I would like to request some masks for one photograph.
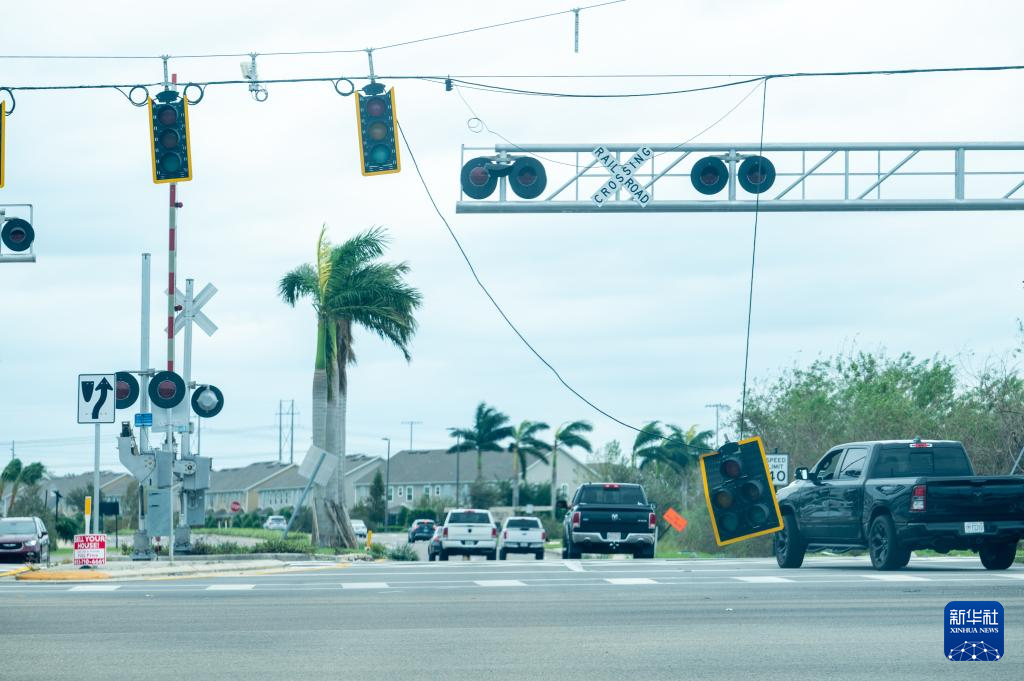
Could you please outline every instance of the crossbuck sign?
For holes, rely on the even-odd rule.
[[[597,160],[610,173],[611,177],[600,189],[591,196],[591,200],[599,206],[603,206],[608,200],[614,198],[619,191],[623,190],[629,193],[631,198],[644,207],[650,202],[652,197],[640,183],[634,177],[641,167],[654,156],[653,150],[646,146],[640,148],[626,160],[621,163],[616,159],[616,154],[602,146],[598,146],[591,152]]]

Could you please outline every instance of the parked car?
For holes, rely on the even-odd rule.
[[[8,518],[0,518],[0,561],[49,563],[50,547],[50,541],[45,525],[38,517],[12,517]]]
[[[808,550],[867,548],[874,568],[891,571],[906,566],[914,549],[933,549],[944,553],[954,549],[968,549],[978,552],[985,569],[1003,570],[1012,566],[1018,542],[1024,535],[1024,479],[1019,476],[977,476],[962,443],[954,441],[928,441],[916,440],[854,442],[833,447],[812,469],[797,468],[794,482],[780,490],[777,495],[784,526],[774,537],[777,562],[782,568],[799,568]]]
[[[443,531],[443,525],[436,525],[432,536],[428,542],[427,553],[428,561],[433,561],[439,558],[441,550],[441,542]]]
[[[648,502],[643,488],[639,484],[601,483],[585,483],[576,490],[563,522],[563,558],[578,559],[584,553],[610,554],[615,553],[630,553],[636,558],[654,558],[657,538],[654,506]]]
[[[508,517],[499,532],[498,556],[500,560],[505,560],[509,553],[533,553],[538,561],[544,559],[544,543],[547,537],[540,520],[535,517]]]
[[[272,515],[267,518],[263,525],[263,528],[269,530],[279,530],[284,531],[287,527],[287,519],[281,515]]]
[[[357,539],[366,540],[368,536],[368,529],[363,520],[353,519],[351,523],[354,533]]]
[[[435,522],[429,519],[418,519],[413,521],[408,531],[408,543],[412,544],[419,540],[430,540],[434,532]]]
[[[497,529],[490,511],[475,509],[453,509],[447,513],[442,530],[440,560],[445,561],[452,555],[484,555],[489,560],[495,560],[497,556]]]

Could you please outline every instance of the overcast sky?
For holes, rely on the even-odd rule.
[[[308,303],[290,309],[276,297],[279,276],[312,257],[321,223],[336,242],[372,225],[386,225],[393,239],[388,258],[411,263],[410,280],[425,296],[409,365],[395,350],[356,330],[357,366],[350,371],[348,451],[383,454],[387,435],[396,450],[408,446],[407,420],[417,420],[415,447],[446,447],[448,427],[468,425],[476,403],[484,399],[518,420],[590,419],[595,445],[634,434],[595,413],[562,388],[509,330],[474,283],[422,189],[405,149],[401,174],[366,178],[359,175],[353,101],[322,84],[269,85],[269,100],[257,104],[243,86],[211,87],[190,114],[194,181],[180,186],[178,277],[214,283],[220,291],[204,310],[221,328],[214,337],[195,335],[194,377],[224,390],[227,408],[203,429],[203,451],[218,468],[278,457],[277,401],[296,400],[296,456],[309,446],[315,322]],[[713,427],[712,401],[739,406],[753,216],[746,214],[540,215],[455,215],[461,145],[490,146],[502,140],[466,127],[470,114],[459,96],[432,82],[384,80],[397,88],[398,112],[430,186],[487,285],[529,339],[578,390],[619,418],[638,425],[651,419]],[[18,93],[17,110],[7,121],[5,203],[34,203],[37,264],[0,266],[0,445],[60,472],[89,470],[92,461],[91,428],[75,423],[75,375],[139,366],[139,255],[153,253],[152,365],[163,368],[168,189],[150,182],[147,114],[111,90]],[[453,74],[519,88],[606,93],[689,88],[709,79],[529,79],[530,74],[746,73],[1020,63],[1021,3],[867,2],[851,6],[817,2],[629,2],[583,12],[579,55],[572,52],[572,15],[377,52],[374,66],[382,76]],[[782,368],[855,347],[953,356],[1001,354],[1013,346],[1022,299],[1021,213],[762,214],[750,357],[752,379],[768,380]],[[4,9],[4,54],[176,54],[364,48],[564,9],[572,3],[295,2],[179,2],[180,14],[162,18],[151,3],[12,3]],[[1005,73],[772,81],[767,90],[765,142],[1020,140],[1024,73]],[[462,91],[486,125],[516,142],[680,143],[719,118],[750,91],[748,86],[704,93],[639,99],[557,99]],[[154,82],[161,79],[160,61],[2,60],[0,85]],[[259,58],[262,78],[367,74],[365,54]],[[699,141],[751,142],[760,135],[760,90]],[[171,60],[180,81],[236,79],[240,58]],[[114,427],[104,428],[102,465],[118,470]],[[1002,194],[1021,178],[1004,176],[968,189]]]

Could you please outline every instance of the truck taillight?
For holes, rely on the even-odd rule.
[[[546,531],[542,531],[542,541],[546,542],[547,540],[547,536]]]
[[[443,528],[442,538],[448,538],[448,528],[446,527]]]
[[[572,529],[576,529],[580,528],[581,522],[581,512],[577,511],[573,513],[571,520]]]
[[[912,492],[910,511],[915,512],[924,512],[926,509],[926,485],[915,485]]]
[[[656,516],[654,512],[649,513],[649,517],[648,521],[649,529],[653,530],[656,525]]]
[[[503,538],[507,540],[508,538],[508,531],[507,529],[503,531]]]
[[[492,538],[496,538],[497,536],[497,528],[492,527],[491,536]],[[506,535],[507,537],[507,532]]]

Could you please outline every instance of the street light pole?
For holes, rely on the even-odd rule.
[[[382,437],[381,439],[387,442],[386,470],[385,489],[384,520],[384,525],[386,529],[389,522],[389,503],[388,494],[390,487],[390,451],[391,439],[388,437]]]
[[[718,448],[720,443],[719,436],[719,414],[720,410],[729,410],[730,408],[728,405],[720,403],[714,403],[710,404],[706,404],[705,408],[715,408],[715,443],[716,449]]]

